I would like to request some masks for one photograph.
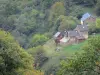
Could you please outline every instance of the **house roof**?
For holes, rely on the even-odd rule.
[[[77,30],[84,31],[88,31],[88,26],[86,25],[76,25],[78,26],[74,29]]]
[[[74,31],[67,31],[68,33],[68,37],[74,37],[79,36],[79,34],[77,30],[72,30]]]
[[[67,31],[62,31],[64,32],[61,32],[62,37],[63,36],[67,35]]]
[[[91,16],[89,13],[86,13],[82,16],[81,21],[84,21]]]
[[[54,36],[55,38],[59,36],[61,33],[62,32],[57,32]]]

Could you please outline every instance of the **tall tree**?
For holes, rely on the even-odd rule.
[[[51,11],[50,16],[51,17],[53,17],[51,19],[59,17],[61,15],[65,15],[65,10],[64,3],[60,2],[56,2],[56,3],[52,5],[51,9],[50,13]]]
[[[48,58],[45,53],[43,46],[36,46],[38,47],[34,47],[27,50],[29,54],[31,54],[34,58],[34,66],[36,69],[41,68],[48,59]]]
[[[100,17],[100,0],[97,0],[96,9],[97,16],[98,14]]]
[[[52,5],[50,12],[49,19],[49,26],[50,24],[49,28],[52,28],[51,31],[55,31],[55,26],[56,28],[55,23],[56,19],[57,21],[57,17],[58,19],[60,15],[65,15],[66,14],[66,10],[64,6],[64,3],[62,2],[56,2],[56,3]]]

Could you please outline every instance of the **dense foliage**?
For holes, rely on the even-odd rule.
[[[70,26],[72,22],[72,25],[74,25],[78,23],[74,21],[74,22],[71,21],[70,20],[68,16],[73,16],[73,18],[77,18],[80,19],[81,15],[84,13],[82,8],[80,7],[76,7],[77,3],[79,6],[80,4],[86,6],[95,7],[96,11],[97,14],[100,15],[99,12],[100,4],[99,0],[24,0],[26,1],[22,0],[0,0],[0,28],[1,28],[12,33],[13,36],[15,37],[22,47],[27,48],[30,46],[31,42],[30,43],[30,38],[36,34],[36,33],[41,34],[47,33],[49,37],[51,37],[53,33],[59,30],[67,29],[68,26],[68,29],[73,28],[73,26]],[[67,18],[64,18],[60,24],[59,26],[59,18],[60,16],[64,16]],[[66,23],[67,21],[68,23],[68,24]]]
[[[26,75],[26,73],[29,73],[29,75],[34,74],[36,72],[33,68],[33,61],[32,56],[27,53],[24,49],[20,47],[18,43],[16,43],[16,42],[12,36],[8,33],[4,31],[0,30],[0,75]]]
[[[46,55],[44,50],[42,46],[36,46],[38,47],[34,47],[27,50],[28,53],[32,55],[34,59],[33,58],[34,62],[34,67],[37,69],[41,68],[44,64],[47,60],[48,62],[48,57]]]
[[[57,75],[100,75],[100,55],[99,57],[100,53],[100,42],[99,44],[100,40],[100,36],[96,37],[95,36],[93,37],[92,38],[88,40],[88,44],[87,44],[83,47],[83,51],[84,50],[86,51],[80,55],[76,55],[76,57],[72,59],[68,59],[61,62],[61,68]]]

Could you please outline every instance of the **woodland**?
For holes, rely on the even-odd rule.
[[[0,75],[100,75],[100,0],[0,0]],[[52,42],[52,38],[54,34],[58,31],[71,30],[75,28],[79,23],[80,25],[80,20],[83,14],[88,12],[97,18],[95,23],[88,23],[89,25],[89,39],[85,41],[86,42],[75,46],[78,46],[73,49],[71,45],[70,48],[66,47],[63,47],[62,52],[57,52],[52,48],[56,48],[55,43]],[[65,54],[69,52],[64,52],[64,49],[71,51],[72,50],[69,55]],[[72,52],[76,49],[75,48],[78,50],[78,52]],[[97,33],[94,37],[93,33]]]

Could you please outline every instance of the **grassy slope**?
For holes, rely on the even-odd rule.
[[[83,42],[79,44],[67,46],[68,47],[64,46],[66,47],[61,47],[60,45],[61,50],[57,52],[56,50],[55,52],[56,46],[52,38],[51,40],[50,40],[44,45],[44,48],[48,57],[50,58],[48,62],[46,63],[45,64],[42,68],[44,70],[45,70],[49,68],[53,65],[54,66],[56,66],[60,64],[60,59],[63,59],[68,58],[72,56],[73,56],[73,54],[77,52],[78,53],[84,52],[80,49],[86,42]]]
[[[83,42],[75,45],[69,45],[71,46],[64,47],[64,51],[65,51],[71,55],[75,53],[76,52],[81,53],[82,52],[81,47],[84,46],[85,42],[86,43],[88,42],[86,41]]]

